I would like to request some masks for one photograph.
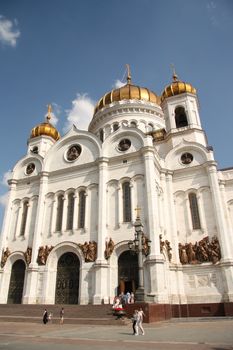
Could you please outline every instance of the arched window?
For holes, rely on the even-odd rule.
[[[122,186],[123,194],[123,221],[126,222],[130,222],[131,220],[131,192],[130,183],[128,182],[124,182]]]
[[[74,207],[74,193],[72,192],[73,193],[69,193],[68,198],[67,215],[67,225],[66,229],[69,230],[71,230],[73,227],[73,223]]]
[[[151,123],[149,123],[148,126],[148,132],[152,132],[154,128],[153,124]]]
[[[25,232],[26,225],[27,219],[28,209],[29,203],[30,202],[26,201],[23,203],[23,207],[22,218],[20,232],[20,236],[24,236]]]
[[[63,208],[63,195],[59,195],[57,198],[57,209],[56,226],[56,231],[61,231],[62,225]]]
[[[191,214],[192,220],[193,229],[199,229],[201,228],[200,221],[198,206],[196,194],[194,193],[190,193],[189,196],[189,201]]]
[[[114,123],[113,126],[113,131],[117,131],[119,128],[119,124],[118,123]]]
[[[86,195],[84,190],[82,191],[80,191],[79,196],[79,217],[78,228],[84,228],[85,226],[85,215],[86,199]]]
[[[178,128],[183,127],[188,125],[188,122],[186,113],[184,107],[183,107],[179,106],[181,107],[176,107],[175,112],[175,117],[176,127]]]
[[[132,121],[130,124],[130,127],[136,128],[137,126],[136,122]]]
[[[100,129],[99,132],[100,141],[103,142],[104,138],[104,133],[103,129]]]

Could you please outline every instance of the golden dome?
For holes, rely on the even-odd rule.
[[[94,112],[94,115],[100,110],[104,107],[112,103],[112,102],[116,102],[124,100],[142,100],[155,103],[160,105],[160,98],[153,92],[146,88],[141,87],[137,86],[131,84],[131,76],[130,72],[129,65],[126,65],[128,70],[127,79],[127,84],[119,88],[113,90],[107,93],[100,99],[96,105]]]
[[[163,102],[166,98],[184,93],[189,93],[196,94],[196,89],[190,84],[179,80],[178,77],[174,71],[173,77],[173,81],[170,85],[166,86],[161,96],[161,101]]]
[[[51,107],[49,104],[48,109],[48,113],[46,118],[47,120],[47,122],[42,123],[34,127],[31,131],[30,138],[38,137],[39,136],[43,135],[48,136],[52,138],[56,141],[60,139],[60,135],[56,128],[49,122],[51,118]]]

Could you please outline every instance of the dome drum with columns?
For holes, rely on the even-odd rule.
[[[189,306],[189,316],[202,315],[203,308],[213,315],[217,303],[222,311],[226,305],[233,307],[233,169],[218,170],[212,147],[208,145],[200,118],[196,90],[192,85],[179,80],[174,71],[172,83],[166,87],[160,96],[149,90],[132,84],[130,71],[128,66],[127,82],[124,86],[106,93],[97,104],[87,132],[74,126],[63,137],[51,123],[52,111],[49,105],[46,121],[33,128],[28,143],[28,152],[14,167],[9,185],[9,202],[6,208],[0,243],[2,255],[0,273],[0,303],[49,304],[111,304],[115,296],[121,293],[131,292],[138,296],[139,274],[137,255],[131,254],[128,243],[135,239],[135,227],[141,222],[143,245],[142,268],[144,280],[140,295],[146,303],[169,305],[173,316],[177,318],[176,309],[180,309],[180,316],[184,316]],[[12,285],[18,285],[17,291]]]

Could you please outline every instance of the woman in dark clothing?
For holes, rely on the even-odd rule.
[[[44,310],[43,319],[43,323],[46,324],[47,324],[48,320],[48,313],[46,309]]]

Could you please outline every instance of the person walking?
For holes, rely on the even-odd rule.
[[[132,318],[132,319],[133,335],[137,336],[138,334],[138,328],[137,324],[138,318],[138,310],[134,310],[134,312]]]
[[[62,306],[62,309],[60,311],[60,324],[63,324],[64,322],[64,309]]]
[[[45,309],[43,315],[43,323],[46,324],[47,324],[48,320],[48,314],[47,309]]]
[[[138,312],[138,317],[137,324],[138,330],[142,331],[141,332],[141,335],[145,335],[145,333],[142,325],[143,321],[143,317],[145,317],[145,315],[142,308],[140,308]]]

